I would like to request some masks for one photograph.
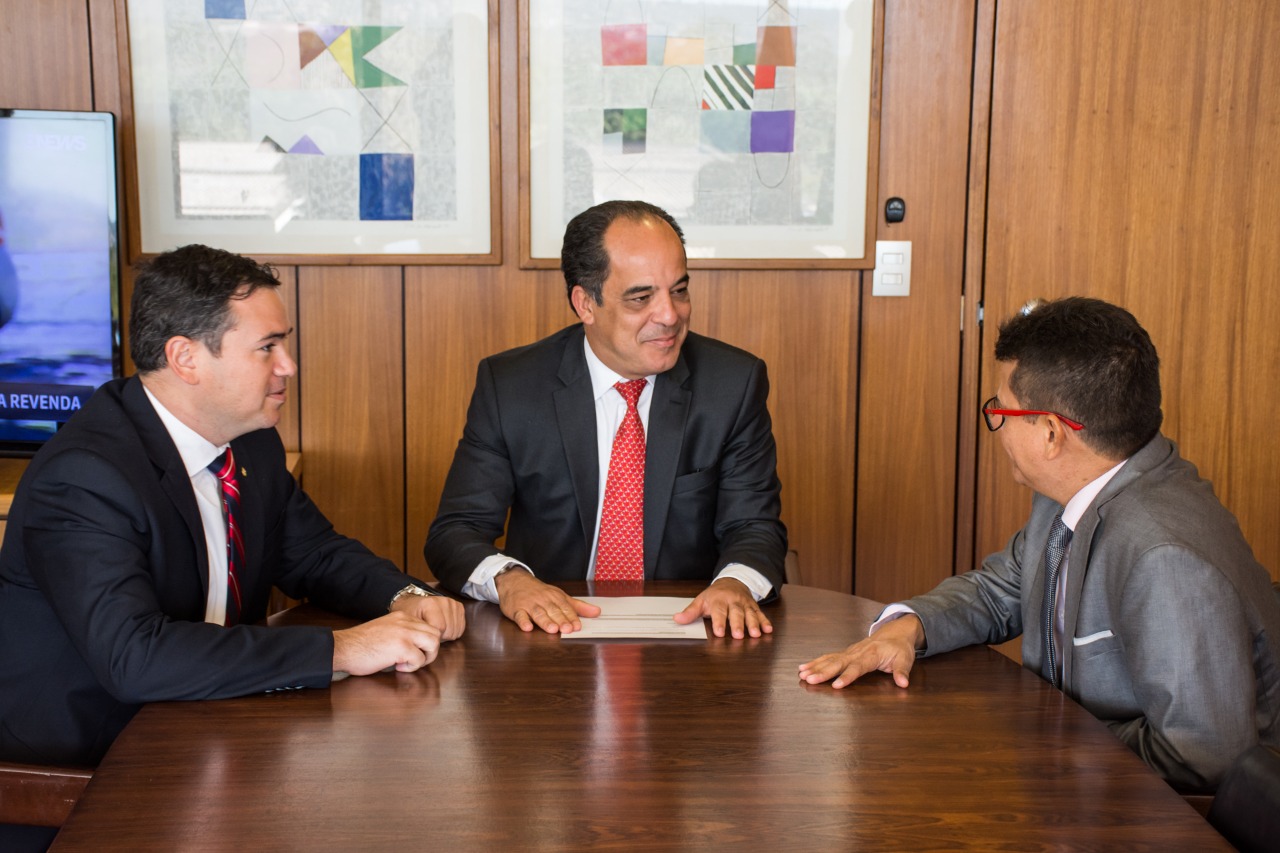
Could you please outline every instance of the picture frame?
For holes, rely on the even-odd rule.
[[[129,61],[122,66],[125,151],[135,167],[127,170],[130,261],[196,241],[276,264],[501,264],[498,0],[388,1],[365,11],[370,4],[296,0],[286,3],[256,3],[249,0],[116,0]]]
[[[555,268],[565,224],[577,212],[609,199],[637,198],[662,206],[683,226],[690,268],[773,269],[800,268],[869,269],[874,267],[884,0],[743,0],[737,3],[653,0],[600,4],[587,0],[522,0],[520,8],[520,264],[526,268]]]

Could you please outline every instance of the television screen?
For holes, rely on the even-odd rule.
[[[119,373],[118,244],[114,118],[108,113],[0,109],[0,454],[31,454],[85,403],[95,389]]]

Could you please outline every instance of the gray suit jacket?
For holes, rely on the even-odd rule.
[[[541,580],[585,580],[594,536],[600,486],[594,399],[583,347],[584,329],[579,323],[536,343],[482,360],[465,425],[425,547],[426,562],[445,587],[459,592],[478,563],[499,551],[493,544],[507,526],[504,553],[529,565]],[[768,382],[764,363],[750,353],[690,332],[675,367],[657,377],[650,408],[645,469],[644,526],[645,579],[712,579],[721,567],[736,561],[759,571],[778,589],[782,585],[787,533],[780,519],[780,492],[771,422],[766,406]]]
[[[1267,572],[1257,563],[1233,516],[1168,439],[1158,435],[1131,458],[1085,511],[1071,542],[1065,594],[1065,626],[1072,639],[1063,649],[1064,691],[1102,721],[1161,775],[1184,791],[1212,791],[1235,756],[1257,742],[1280,747],[1280,609]],[[1001,643],[1022,633],[1023,666],[1040,674],[1043,668],[1043,629],[1044,549],[1052,521],[1062,506],[1037,494],[1029,520],[1002,551],[987,558],[981,568],[946,580],[932,592],[907,601],[923,621],[930,655],[977,643]]]

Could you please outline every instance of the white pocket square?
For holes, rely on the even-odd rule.
[[[1077,647],[1087,645],[1113,636],[1112,630],[1105,630],[1082,637],[1073,637],[1073,645]]]

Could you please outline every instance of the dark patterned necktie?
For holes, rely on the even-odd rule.
[[[636,404],[648,380],[638,379],[619,383],[614,386],[626,401],[626,410],[613,442],[601,516],[595,576],[595,581],[644,581],[643,514],[645,459],[645,434]]]
[[[244,546],[241,526],[240,497],[234,458],[230,447],[206,467],[218,478],[221,489],[223,514],[227,524],[227,593],[225,625],[233,625],[238,622],[241,610],[241,595],[238,575],[244,564]]]
[[[1059,513],[1054,519],[1045,549],[1045,583],[1043,613],[1043,621],[1046,674],[1049,681],[1056,687],[1061,687],[1059,648],[1056,636],[1056,607],[1057,589],[1062,559],[1072,536],[1072,531],[1066,527]]]

